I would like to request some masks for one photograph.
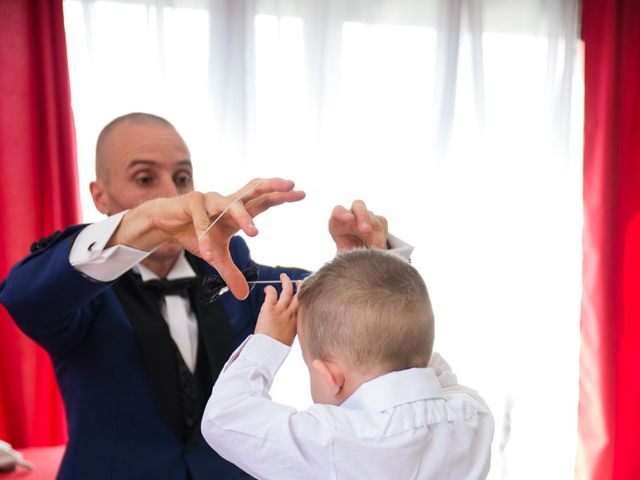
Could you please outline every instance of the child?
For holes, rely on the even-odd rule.
[[[214,387],[202,420],[202,432],[206,440],[220,455],[259,479],[367,479],[407,480],[412,479],[478,479],[487,477],[489,466],[493,421],[490,411],[476,392],[459,385],[448,364],[432,350],[434,331],[433,313],[425,284],[415,269],[396,256],[378,250],[358,250],[341,254],[304,281],[295,296],[290,280],[283,275],[283,288],[279,299],[274,288],[268,286],[254,335],[248,338],[229,359]],[[297,331],[310,378],[313,406],[302,412],[271,401],[268,393],[275,375],[288,353]]]

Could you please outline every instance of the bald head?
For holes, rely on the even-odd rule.
[[[99,134],[96,146],[96,179],[104,182],[108,182],[110,175],[110,167],[114,153],[114,149],[118,147],[121,132],[142,127],[155,127],[172,130],[178,135],[173,125],[167,120],[159,116],[147,113],[137,112],[133,112],[116,118],[106,125]]]
[[[160,117],[144,113],[132,113],[115,119],[106,126],[99,135],[96,150],[96,180],[89,185],[96,208],[104,214],[111,215],[127,209],[134,208],[141,203],[156,198],[163,197],[168,198],[193,191],[192,167],[189,150],[183,139],[170,122]]]

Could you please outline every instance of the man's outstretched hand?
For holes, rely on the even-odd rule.
[[[376,215],[370,211],[362,200],[355,200],[348,211],[344,206],[336,206],[333,210],[329,222],[329,231],[336,244],[337,250],[342,251],[350,250],[354,248],[366,248],[387,249],[388,223],[384,216]]]
[[[285,203],[301,201],[305,196],[305,192],[294,190],[294,181],[277,178],[269,179],[254,179],[235,193],[225,196],[212,192],[207,193],[193,192],[176,197],[155,199],[144,203],[127,213],[107,246],[121,244],[144,250],[152,250],[167,241],[174,240],[178,242],[188,251],[201,257],[215,268],[226,282],[231,292],[236,298],[243,299],[249,294],[249,288],[246,280],[231,258],[229,247],[231,237],[241,230],[249,236],[256,236],[258,231],[253,222],[253,218],[272,207]],[[211,229],[209,225],[224,212]]]

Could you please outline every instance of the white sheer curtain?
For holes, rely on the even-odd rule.
[[[334,254],[325,224],[332,206],[360,198],[389,219],[392,231],[417,247],[412,261],[429,284],[437,321],[436,347],[452,363],[462,382],[477,388],[490,403],[497,423],[491,479],[564,479],[573,476],[576,438],[582,209],[581,205],[582,59],[577,37],[578,0],[253,0],[138,0],[118,1],[64,0],[78,144],[85,220],[97,220],[86,186],[93,177],[93,147],[100,128],[115,116],[131,111],[150,111],[167,117],[178,127],[191,147],[199,189],[229,192],[256,175],[293,177],[310,196],[302,204],[286,206],[257,219],[261,235],[249,241],[256,261],[289,264],[315,268]],[[274,398],[303,407],[307,404],[306,371],[296,350],[274,385]]]

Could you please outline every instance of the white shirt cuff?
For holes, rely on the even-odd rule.
[[[401,239],[389,233],[387,239],[388,251],[403,258],[410,263],[410,258],[413,251],[414,247]]]
[[[69,254],[70,264],[78,271],[98,281],[109,282],[115,280],[135,265],[139,263],[151,253],[150,251],[143,251],[123,245],[113,246],[104,250],[105,246],[111,238],[127,211],[123,211],[100,222],[88,225],[78,234]]]

